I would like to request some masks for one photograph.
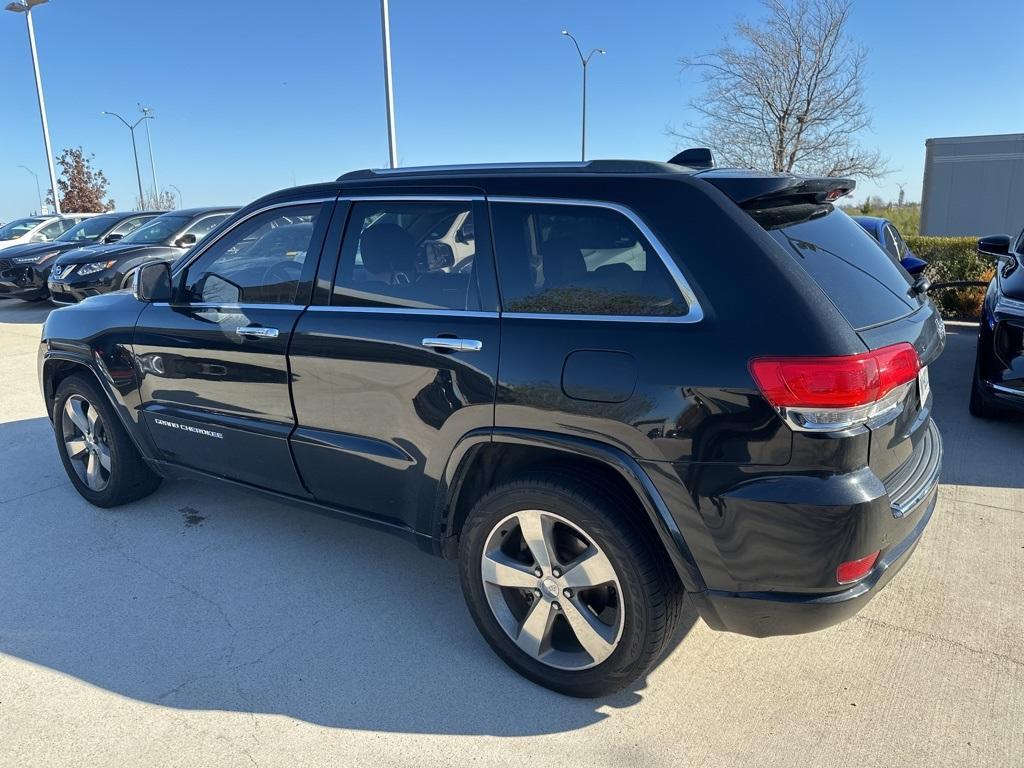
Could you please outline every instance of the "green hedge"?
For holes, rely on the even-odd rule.
[[[977,237],[944,237],[908,236],[904,239],[914,254],[928,262],[925,273],[933,284],[964,280],[979,280],[988,281],[995,272],[992,260],[977,253]],[[946,319],[976,319],[979,315],[985,288],[965,288],[933,290],[931,296]]]

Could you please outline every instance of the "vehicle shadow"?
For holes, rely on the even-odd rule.
[[[934,397],[933,414],[943,436],[944,455],[941,481],[946,484],[1003,488],[1024,488],[1024,473],[1016,470],[1014,449],[1024,437],[1024,417],[1011,415],[997,419],[978,419],[969,413],[968,406],[976,353],[977,329],[969,326],[947,326],[946,348],[939,362],[930,366],[929,374]]]
[[[0,324],[40,324],[44,322],[51,311],[57,308],[48,301],[25,302],[20,300],[0,297]]]
[[[455,565],[426,555],[396,538],[227,487],[207,483],[168,482],[150,498],[110,511],[85,504],[65,479],[44,417],[0,424],[0,445],[6,445],[0,466],[0,651],[125,696],[169,707],[280,714],[325,726],[396,732],[514,736],[553,733],[582,728],[640,701],[644,680],[609,698],[588,701],[566,698],[532,685],[506,667],[485,645],[464,606]],[[688,613],[682,634],[689,631],[696,615]]]

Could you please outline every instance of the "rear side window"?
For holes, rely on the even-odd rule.
[[[799,204],[748,211],[817,283],[840,312],[856,330],[892,321],[909,314],[920,306],[920,300],[914,297],[906,273],[871,236],[846,214],[830,205]]]
[[[685,316],[688,307],[656,251],[634,224],[618,211],[595,206],[508,202],[492,204],[492,218],[503,310],[512,313],[637,316]]]

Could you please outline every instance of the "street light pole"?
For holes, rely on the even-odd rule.
[[[25,14],[38,101],[42,130],[55,212],[60,215],[61,211],[50,139],[40,72],[35,41],[31,10],[35,6],[49,1],[47,0],[25,0],[21,2],[12,2],[5,6],[8,11]]]
[[[129,124],[122,116],[117,113],[107,111],[103,111],[102,114],[116,117],[129,129],[131,136],[138,188],[139,196],[139,210],[144,209],[145,204],[141,180],[141,176],[137,152],[137,148],[134,131],[138,124],[146,120],[152,118],[148,115],[144,115],[133,124]]]
[[[146,122],[146,128],[148,148],[151,164],[151,173],[153,182],[154,196],[154,200],[159,201],[160,192],[156,174],[155,163],[150,131],[150,123]],[[155,119],[151,108],[138,105],[139,109],[146,118]]]
[[[386,110],[389,150],[389,163],[391,168],[396,168],[398,164],[393,95],[390,35],[389,4],[388,0],[381,0],[381,20],[385,83]]]
[[[173,190],[177,193],[178,199],[178,205],[179,209],[183,208],[182,195],[180,189],[176,186],[170,183],[169,188]]]
[[[587,69],[591,59],[595,53],[606,54],[606,50],[601,48],[593,48],[585,57],[576,38],[568,30],[561,30],[561,34],[571,39],[574,44],[579,55],[583,70],[582,85],[582,116],[581,139],[581,161],[585,161],[586,149],[587,100]]]
[[[39,207],[38,212],[42,214],[43,202],[39,182],[38,175],[28,167],[24,165],[20,165],[17,167],[23,168],[32,175],[35,180],[37,191],[37,196]]]

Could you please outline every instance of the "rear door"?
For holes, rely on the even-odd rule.
[[[393,525],[424,531],[428,524],[417,519],[419,511],[431,507],[434,490],[455,445],[468,433],[492,429],[499,346],[499,321],[493,264],[486,212],[479,194],[433,194],[429,197],[360,197],[350,202],[343,238],[340,229],[329,238],[318,283],[325,287],[296,327],[289,354],[298,427],[292,439],[293,454],[305,483],[318,501]],[[457,256],[448,236],[460,219],[461,251]]]
[[[273,490],[296,495],[307,495],[296,472],[287,442],[294,425],[286,354],[296,321],[308,302],[317,260],[334,203],[332,199],[279,204],[253,213],[236,224],[175,274],[176,291],[172,302],[149,304],[141,313],[135,331],[134,347],[140,371],[144,419],[163,460]]]

